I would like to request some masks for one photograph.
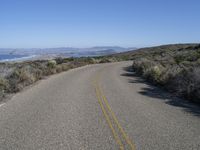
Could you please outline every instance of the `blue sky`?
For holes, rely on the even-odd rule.
[[[62,47],[66,46],[79,47],[83,47],[113,45],[117,45],[126,47],[130,47],[134,46],[138,47],[174,43],[179,43],[200,42],[200,0],[117,0],[0,0],[0,47],[19,48],[42,47]]]

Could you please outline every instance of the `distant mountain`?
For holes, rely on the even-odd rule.
[[[123,51],[127,50],[127,48],[116,46],[98,46],[96,47],[86,48],[86,50],[97,51],[103,51],[110,50],[119,51]]]
[[[112,49],[100,50],[90,50],[92,49],[85,51],[71,52],[70,55],[74,57],[80,57],[95,56],[101,56],[113,54],[117,53],[117,51]]]
[[[15,49],[9,48],[0,48],[0,55],[24,55],[31,56],[29,55],[44,56],[46,55],[55,57],[57,56],[72,57],[93,56],[97,56],[114,54],[116,53],[128,51],[133,49],[116,46],[95,46],[97,47],[81,48],[67,47],[49,48],[26,48],[28,49],[23,48],[19,49],[20,48]]]

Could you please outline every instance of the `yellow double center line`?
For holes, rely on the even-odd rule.
[[[95,90],[97,98],[103,113],[108,124],[111,130],[113,135],[116,142],[119,146],[120,150],[124,150],[125,148],[125,146],[120,138],[120,137],[119,133],[118,135],[114,127],[114,125],[116,125],[122,136],[124,140],[129,146],[131,150],[135,150],[135,145],[133,144],[128,136],[123,129],[118,120],[116,116],[112,110],[109,104],[107,99],[103,93],[103,92],[100,87],[98,83],[98,76],[97,76],[93,83],[94,83]],[[113,124],[112,122],[111,120],[113,120]]]

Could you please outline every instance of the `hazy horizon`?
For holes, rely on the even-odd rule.
[[[181,43],[171,43],[155,44],[150,45],[138,46],[129,46],[125,47],[127,46],[113,45],[95,45],[82,47],[74,46],[75,47],[71,46],[63,46],[47,47],[0,47],[0,49],[49,49],[64,48],[71,48],[84,49],[98,47],[114,47],[129,48],[137,48],[137,49],[141,48],[150,47],[154,47],[168,45],[184,44],[199,44],[200,42],[200,41],[198,42],[187,42],[183,43],[185,42]]]

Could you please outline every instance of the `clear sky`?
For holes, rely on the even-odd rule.
[[[200,42],[200,0],[0,0],[0,47],[14,48],[47,47],[61,47],[68,46],[79,47],[115,45],[129,47],[135,46],[139,47],[172,43],[179,43]]]

